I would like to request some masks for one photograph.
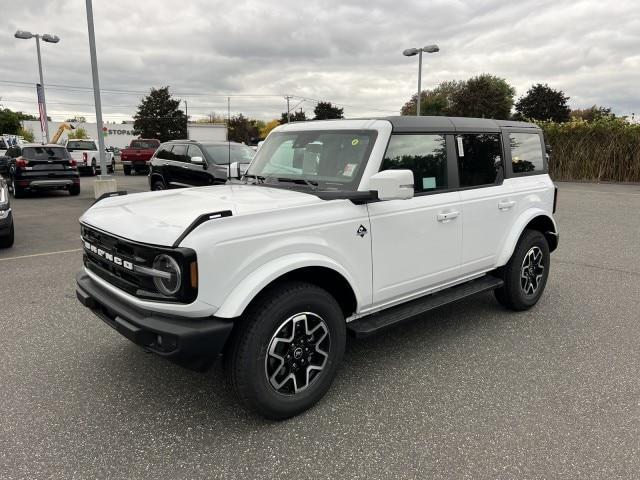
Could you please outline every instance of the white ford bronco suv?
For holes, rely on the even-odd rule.
[[[558,246],[558,233],[553,217],[557,190],[547,173],[548,159],[541,129],[528,123],[482,119],[435,117],[395,117],[375,119],[305,122],[282,125],[270,134],[243,177],[225,185],[114,196],[97,201],[80,219],[85,268],[77,276],[77,299],[118,332],[146,349],[186,365],[202,369],[221,353],[227,374],[240,402],[267,418],[288,418],[312,406],[326,393],[336,373],[348,332],[362,337],[472,294],[492,290],[500,303],[513,310],[530,309],[542,295],[550,271],[550,253]]]

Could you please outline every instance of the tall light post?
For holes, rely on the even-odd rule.
[[[416,112],[416,116],[420,116],[421,90],[422,63],[422,53],[435,53],[439,51],[439,47],[436,45],[429,45],[421,48],[413,48],[407,49],[403,51],[403,55],[410,57],[411,56],[419,55],[418,87],[417,105]]]
[[[114,177],[107,175],[107,167],[105,159],[105,148],[101,101],[96,49],[92,2],[91,0],[86,0],[86,8],[89,44],[90,56],[92,75],[98,137],[98,143],[100,167],[100,177],[94,183],[94,194],[96,199],[105,193],[113,192],[117,190],[116,181]]]
[[[40,47],[40,37],[44,42],[51,43],[57,43],[61,40],[57,35],[45,34],[36,34],[26,31],[18,30],[14,35],[15,38],[29,40],[27,39],[35,38],[36,40],[39,75],[42,92],[44,122],[45,128],[45,143],[49,143],[49,134],[48,119],[46,107],[46,103],[44,93],[44,84],[42,66]]]

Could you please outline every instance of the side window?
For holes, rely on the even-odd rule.
[[[511,151],[512,167],[513,174],[537,172],[544,172],[544,157],[541,140],[539,134],[521,133],[510,133],[509,138]]]
[[[460,188],[488,185],[493,185],[499,180],[502,173],[502,152],[501,148],[500,135],[496,134],[465,134],[456,136]]]
[[[174,160],[182,162],[189,162],[189,158],[187,156],[187,145],[174,145],[172,152],[174,159]]]
[[[188,159],[187,161],[191,162],[191,158],[196,157],[200,157],[204,160],[206,161],[203,153],[199,147],[195,145],[189,145],[188,148],[188,154],[187,152]]]
[[[398,169],[407,169],[412,171],[414,176],[414,189],[416,193],[426,192],[441,189],[446,189],[448,185],[447,180],[447,159],[445,137],[441,135],[429,134],[398,134],[392,136],[382,163],[381,170]]]
[[[174,159],[172,151],[172,145],[162,145],[158,150],[155,155],[155,157],[159,159],[172,160]]]

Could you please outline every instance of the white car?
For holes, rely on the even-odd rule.
[[[347,332],[360,336],[371,334],[456,300],[493,289],[500,303],[513,310],[530,309],[542,295],[550,271],[550,253],[558,246],[558,232],[553,217],[557,191],[549,176],[542,131],[535,125],[518,122],[437,117],[394,117],[381,119],[304,122],[280,126],[270,134],[241,181],[232,184],[104,198],[80,217],[85,268],[77,275],[77,298],[117,331],[144,348],[192,366],[203,367],[221,352],[232,385],[242,403],[270,419],[288,418],[314,405],[329,388],[343,354]]]
[[[101,168],[100,164],[98,147],[96,141],[91,139],[66,139],[64,145],[76,162],[79,173],[87,173],[93,177],[100,172]],[[105,151],[105,162],[107,166],[107,173],[113,173],[115,170],[115,161],[113,152]]]

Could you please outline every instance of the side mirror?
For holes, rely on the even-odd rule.
[[[239,162],[234,162],[229,165],[229,178],[232,179],[240,179],[242,175]]]
[[[412,170],[385,170],[372,176],[369,181],[369,190],[377,191],[379,200],[409,199],[414,196],[414,178]]]
[[[193,156],[195,157],[191,157],[191,163],[198,165],[205,165],[204,159],[200,156]]]

